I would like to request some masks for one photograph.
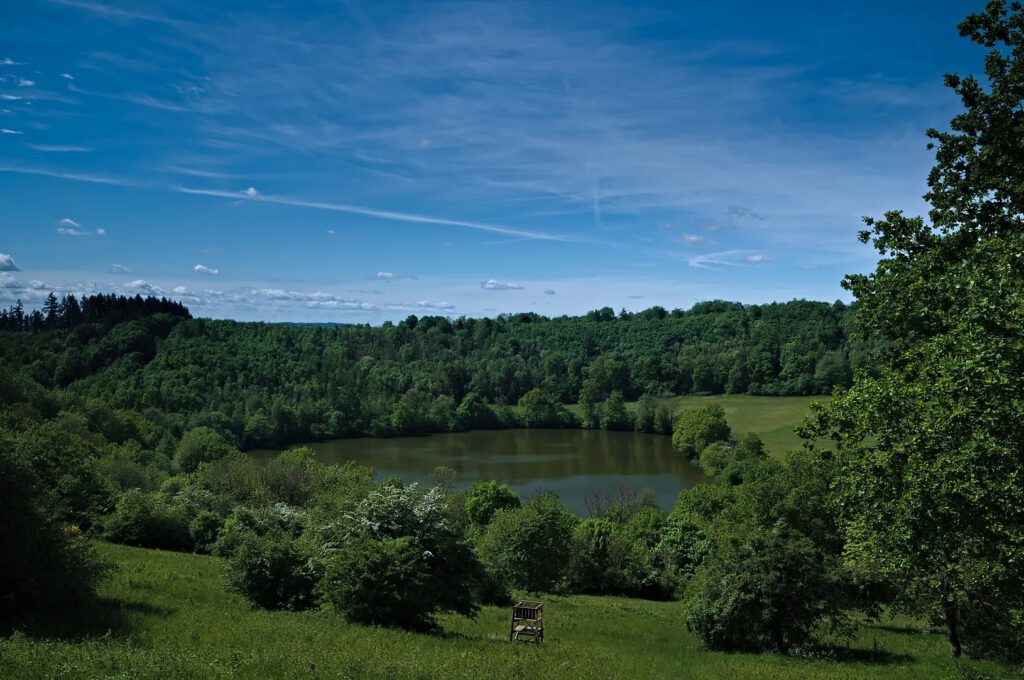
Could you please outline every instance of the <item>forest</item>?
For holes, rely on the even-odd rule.
[[[830,393],[835,386],[847,386],[868,355],[869,345],[851,338],[853,306],[804,301],[758,305],[710,301],[672,312],[656,307],[635,314],[596,310],[582,317],[545,318],[529,313],[478,319],[411,316],[397,325],[302,326],[193,319],[181,306],[166,300],[96,296],[79,302],[70,294],[28,314],[17,307],[0,314],[0,364],[45,388],[61,390],[79,403],[148,414],[176,438],[194,427],[208,426],[242,449],[340,437],[407,434],[516,426],[591,427],[670,432],[670,413],[655,419],[656,401],[679,394],[809,395]],[[625,417],[622,402],[641,400],[640,423]],[[576,403],[583,407],[583,418],[577,421],[559,406]],[[534,406],[523,422],[516,407],[524,399]]]
[[[574,597],[600,595],[615,603],[617,616],[651,617],[653,609],[613,598],[663,602],[705,651],[824,660],[849,675],[898,673],[913,661],[864,644],[858,657],[848,651],[865,623],[943,636],[950,678],[1020,673],[1024,650],[1024,164],[1024,6],[995,0],[959,24],[961,35],[989,49],[984,75],[945,78],[964,108],[945,129],[926,132],[936,159],[928,178],[928,218],[893,211],[866,219],[858,238],[878,252],[875,270],[843,279],[856,303],[793,302],[751,306],[714,300],[671,312],[657,307],[633,314],[601,309],[580,317],[415,318],[393,325],[295,326],[196,319],[174,301],[111,296],[50,298],[42,310],[26,313],[20,304],[0,314],[0,625],[0,671],[13,675],[32,666],[36,622],[73,604],[89,612],[114,568],[106,555],[156,563],[115,544],[213,556],[226,590],[259,612],[289,612],[284,624],[318,626],[324,621],[408,631],[443,644],[450,655],[420,675],[435,674],[470,644],[442,624],[528,594],[563,598],[569,629]],[[424,487],[376,477],[368,467],[323,465],[309,447],[291,448],[262,466],[243,450],[334,437],[381,436],[494,427],[583,427],[660,432],[709,476],[664,513],[645,493],[621,493],[578,517],[549,492],[522,498],[493,479],[456,491],[445,469]],[[724,392],[775,395],[832,394],[813,408],[799,429],[804,445],[797,451],[767,451],[756,435],[733,431],[714,405],[668,412],[665,396]],[[97,663],[95,647],[60,641],[82,667]],[[207,632],[191,630],[173,642],[186,647]],[[542,673],[561,674],[555,651]],[[173,614],[149,606],[154,618]]]

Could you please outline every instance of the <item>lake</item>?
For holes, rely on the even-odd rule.
[[[379,479],[395,476],[407,482],[431,483],[437,466],[457,470],[456,488],[466,488],[475,481],[493,479],[509,486],[523,498],[538,491],[554,490],[563,502],[580,514],[586,514],[588,497],[598,494],[616,498],[622,490],[652,490],[661,508],[668,509],[674,505],[680,491],[706,481],[704,474],[673,450],[670,436],[589,430],[512,429],[410,437],[342,439],[305,444],[317,452],[319,459],[326,463],[342,463],[349,460],[374,469]],[[279,450],[254,450],[249,453],[260,461],[268,461],[278,454]]]

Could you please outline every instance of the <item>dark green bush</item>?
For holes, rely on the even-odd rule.
[[[314,589],[318,577],[308,556],[301,548],[297,539],[283,532],[275,531],[262,536],[250,532],[243,535],[233,553],[226,561],[226,577],[229,589],[242,595],[255,605],[270,610],[283,609],[297,611],[315,606]]]
[[[568,573],[573,541],[573,529],[579,518],[559,502],[556,494],[548,493],[529,498],[520,508],[510,508],[497,511],[479,541],[478,552],[487,568],[509,587],[523,589],[533,592],[551,591]]]
[[[385,484],[369,494],[343,522],[322,528],[314,543],[325,547],[319,557],[324,576],[317,590],[325,602],[354,622],[415,628],[432,628],[436,613],[451,612],[472,616],[476,614],[482,588],[486,584],[482,567],[471,549],[450,519],[443,494],[436,487],[421,493],[412,485]]]
[[[117,503],[115,512],[104,520],[104,537],[113,542],[142,547],[182,551],[190,551],[194,548],[187,515],[181,507],[177,506],[160,494],[130,490],[123,493]]]
[[[96,585],[111,568],[100,559],[76,525],[63,526],[47,514],[40,505],[39,481],[29,465],[17,456],[0,451],[0,569],[0,621],[27,621],[41,610],[78,605],[94,597]]]
[[[494,480],[475,482],[470,488],[465,501],[465,512],[470,521],[477,527],[484,527],[490,522],[495,512],[502,509],[519,507],[520,501],[516,493],[504,485],[500,485]]]

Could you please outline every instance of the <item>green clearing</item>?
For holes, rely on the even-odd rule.
[[[442,618],[443,632],[433,635],[351,625],[329,613],[266,612],[252,609],[241,597],[224,592],[218,558],[100,544],[101,552],[121,567],[101,589],[98,607],[33,630],[0,639],[0,677],[7,678],[492,678],[795,678],[944,678],[1000,676],[1002,669],[992,664],[948,659],[944,637],[939,631],[903,621],[861,626],[856,640],[827,653],[839,660],[816,660],[765,654],[713,653],[702,650],[680,620],[678,603],[591,596],[546,597],[547,638],[541,646],[507,643],[508,608],[486,607],[475,621],[453,616]]]
[[[727,420],[734,434],[740,435],[750,432],[757,434],[764,442],[768,450],[777,457],[788,450],[801,448],[801,441],[794,431],[808,412],[811,403],[827,401],[831,398],[824,395],[787,397],[737,395],[693,396],[677,396],[670,400],[676,412],[705,405],[711,403],[720,405],[724,409]],[[577,403],[567,408],[579,417],[583,413]],[[636,409],[636,401],[626,404],[630,412]]]

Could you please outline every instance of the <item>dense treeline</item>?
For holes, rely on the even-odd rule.
[[[21,367],[42,386],[65,386],[78,399],[97,400],[117,409],[158,410],[178,434],[198,425],[210,426],[243,448],[334,437],[404,434],[508,426],[576,426],[668,432],[670,413],[657,417],[657,399],[668,395],[731,393],[797,395],[829,393],[834,386],[850,384],[853,369],[864,364],[868,349],[850,341],[851,306],[803,301],[763,305],[709,302],[670,312],[656,307],[634,314],[597,310],[583,317],[546,318],[529,313],[480,319],[411,316],[397,325],[303,326],[188,319],[187,311],[161,301],[96,296],[86,299],[90,315],[57,314],[48,327],[48,310],[38,333],[0,336],[0,364]],[[96,316],[101,301],[123,316],[140,309],[155,312],[110,326],[115,313]],[[579,421],[553,405],[579,402],[583,410]],[[640,399],[642,406],[635,422],[621,402]],[[526,399],[536,417],[519,418],[523,411],[511,408]]]
[[[99,294],[83,297],[80,302],[74,295],[67,295],[59,299],[51,291],[41,309],[26,312],[20,300],[10,308],[0,308],[0,331],[37,331],[57,329],[70,329],[82,324],[98,324],[108,329],[122,322],[146,317],[161,313],[186,318],[192,318],[184,304],[163,298],[137,295],[133,297],[119,296],[112,294]]]

